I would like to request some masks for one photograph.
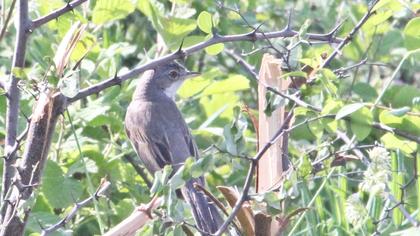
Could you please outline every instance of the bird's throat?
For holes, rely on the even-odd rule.
[[[173,100],[175,100],[175,96],[177,92],[177,91],[183,83],[183,80],[179,80],[175,82],[171,84],[172,85],[164,90],[164,91],[167,96]]]

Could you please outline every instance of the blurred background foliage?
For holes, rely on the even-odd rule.
[[[411,228],[410,222],[403,216],[398,207],[392,208],[390,219],[382,219],[384,212],[395,204],[383,196],[387,189],[419,221],[420,196],[415,163],[419,156],[418,144],[389,132],[378,131],[371,126],[374,121],[420,137],[420,55],[411,52],[420,48],[420,2],[407,0],[393,1],[382,0],[375,14],[371,17],[352,41],[332,63],[329,70],[319,71],[317,83],[300,87],[303,100],[322,109],[321,114],[337,114],[338,118],[350,117],[347,121],[333,118],[309,122],[293,130],[289,143],[289,155],[294,171],[278,194],[269,193],[253,195],[255,213],[266,208],[273,215],[286,216],[296,209],[309,207],[301,219],[295,215],[284,232],[299,235],[366,235],[378,231],[386,234]],[[225,9],[215,1],[176,0],[166,1],[144,0],[92,0],[31,33],[24,73],[26,78],[19,83],[22,93],[21,114],[30,115],[39,84],[46,83],[70,96],[80,89],[114,76],[158,56],[177,50],[181,43],[186,47],[199,43],[217,33],[222,35],[247,33],[262,23],[260,30],[264,32],[280,30],[286,26],[288,13],[292,9],[291,26],[302,33],[295,37],[270,40],[279,52],[305,38],[305,32],[326,33],[342,22],[337,36],[345,37],[367,10],[368,1],[312,0],[287,1],[279,0],[224,1]],[[127,157],[137,158],[125,134],[123,122],[126,109],[138,80],[134,78],[120,86],[115,86],[72,105],[60,120],[55,133],[42,183],[33,202],[32,212],[27,228],[27,234],[37,235],[42,227],[57,222],[76,202],[92,194],[104,176],[113,183],[108,197],[80,210],[71,225],[54,233],[58,235],[88,235],[101,234],[129,215],[136,206],[150,200],[150,190],[146,182],[127,161]],[[162,227],[163,222],[158,220],[145,227],[140,235],[164,234],[175,235],[180,233],[180,223],[185,220],[191,222],[191,216],[186,205],[169,194],[188,176],[205,173],[210,191],[220,198],[216,185],[237,186],[240,192],[248,167],[248,161],[241,157],[256,154],[256,133],[249,115],[242,108],[248,106],[251,114],[257,115],[257,84],[236,61],[224,53],[229,49],[246,55],[242,57],[257,69],[264,52],[277,53],[263,40],[255,42],[238,42],[215,45],[188,57],[185,62],[188,68],[203,73],[200,77],[187,81],[179,92],[177,103],[194,135],[204,158],[201,163],[186,165],[179,180],[170,182],[169,188],[162,176],[155,181],[153,191],[167,194],[166,218],[174,222],[171,227]],[[368,166],[360,160],[348,158],[342,165],[333,167],[334,152],[349,149],[337,136],[337,131],[356,138],[357,145],[384,145],[388,152],[382,152],[379,163],[389,161],[383,168],[390,172],[380,173],[383,181],[371,181],[380,177],[372,166],[375,162],[371,152],[360,150],[372,160]],[[61,41],[76,21],[87,24],[87,29],[71,56],[71,65],[63,72],[68,83],[60,82],[54,72],[52,60]],[[321,63],[323,53],[330,54],[336,44],[313,44],[303,43],[290,51],[288,71],[299,71],[304,64],[315,68]],[[14,49],[15,29],[11,26],[0,45],[0,78],[7,78],[11,71],[11,59]],[[67,4],[61,0],[32,0],[30,4],[30,16],[35,19]],[[298,108],[295,112],[295,124],[320,115],[306,108]],[[356,64],[366,57],[368,63],[347,71],[344,76],[338,76],[331,71]],[[5,115],[0,118],[0,139],[5,137]],[[0,96],[0,114],[5,114],[6,96]],[[2,20],[12,0],[3,0]],[[393,77],[392,85],[381,95],[384,83]],[[370,189],[377,186],[378,192],[362,191],[361,182]],[[22,116],[19,122],[19,130],[25,129],[26,121]],[[380,94],[379,108],[371,109]],[[227,8],[237,9],[248,23],[239,14]],[[316,162],[329,154],[333,157]],[[280,200],[285,207],[280,208]]]

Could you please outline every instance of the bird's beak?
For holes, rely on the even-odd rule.
[[[201,73],[199,72],[188,71],[185,73],[185,77],[184,78],[186,79],[195,77],[201,75]]]

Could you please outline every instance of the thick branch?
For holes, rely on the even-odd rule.
[[[11,192],[9,198],[7,199],[9,203],[4,214],[2,231],[0,235],[23,235],[24,228],[26,223],[27,217],[22,221],[15,213],[20,206],[18,203],[26,200],[33,194],[34,187],[40,184],[40,182],[50,146],[52,137],[58,117],[62,113],[65,106],[65,99],[62,97],[52,97],[51,92],[47,91],[41,94],[37,102],[32,115],[24,151],[22,159],[19,164],[9,165],[13,174],[11,177],[19,180],[23,186],[29,186],[25,188],[10,187]],[[10,222],[10,224],[4,224],[4,222]],[[11,179],[9,184],[14,183]],[[29,214],[29,211],[24,214]]]
[[[149,221],[153,219],[151,212],[162,204],[163,200],[162,198],[158,198],[154,197],[147,205],[142,205],[133,211],[133,213],[117,225],[104,234],[104,236],[112,236],[131,235],[135,235],[136,231],[145,225]]]
[[[18,122],[20,91],[17,86],[20,79],[13,74],[10,83],[5,88],[7,95],[6,127],[5,150],[6,159],[3,167],[2,198],[4,198],[9,189],[14,173],[12,165],[14,164],[15,156],[12,151],[16,144],[16,139],[18,126]],[[19,0],[18,9],[18,15],[16,27],[17,34],[16,38],[15,49],[13,56],[12,70],[15,68],[24,68],[26,46],[28,35],[27,26],[29,21],[28,18],[28,0]],[[4,212],[1,212],[4,221]]]
[[[87,1],[88,0],[75,0],[68,3],[63,7],[52,12],[47,15],[43,16],[32,21],[31,29],[34,29],[39,27],[44,24],[48,23],[49,21],[53,20],[66,13],[73,10],[76,7]]]
[[[233,35],[214,35],[214,37],[185,49],[173,53],[151,61],[129,71],[124,74],[110,78],[80,91],[75,97],[69,99],[69,103],[76,101],[101,91],[109,87],[120,84],[124,81],[136,76],[145,71],[174,60],[177,59],[182,58],[207,47],[219,43],[243,41],[248,41],[265,40],[268,38],[286,38],[298,35],[298,32],[287,28],[283,30],[265,33],[260,33],[253,31],[249,33]],[[342,42],[342,39],[334,37],[330,34],[307,34],[309,39],[330,42],[336,42],[334,43]]]
[[[63,227],[75,217],[77,212],[83,207],[90,203],[92,201],[97,199],[102,196],[103,196],[104,192],[108,189],[111,184],[110,182],[106,181],[105,180],[98,188],[93,195],[82,201],[74,204],[73,208],[72,209],[68,214],[68,215],[61,220],[55,224],[49,227],[42,230],[41,236],[45,236],[50,234],[50,233],[54,232],[60,228]]]

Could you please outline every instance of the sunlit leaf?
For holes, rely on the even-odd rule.
[[[223,43],[220,43],[216,44],[206,47],[205,50],[209,55],[216,55],[223,51],[224,49],[224,45]]]
[[[372,129],[373,116],[371,111],[367,108],[366,107],[362,107],[362,108],[357,110],[350,115],[351,119],[351,124],[350,124],[352,132],[354,133],[358,141],[361,141],[365,139],[370,133]]]
[[[416,18],[411,19],[407,24],[404,30],[404,34],[405,40],[404,38],[405,45],[409,50],[413,50],[419,48],[420,48],[420,29],[419,31],[420,25],[420,17],[416,17]]]
[[[210,34],[212,30],[212,16],[209,12],[205,11],[202,11],[199,15],[197,19],[197,24],[200,29],[204,32]]]
[[[365,106],[364,105],[363,103],[352,103],[354,104],[350,104],[343,107],[337,112],[335,119],[338,120],[343,118],[355,112]]]
[[[97,0],[94,8],[92,14],[92,20],[94,24],[101,24],[114,20],[121,19],[125,17],[134,11],[135,7],[131,0]]]

